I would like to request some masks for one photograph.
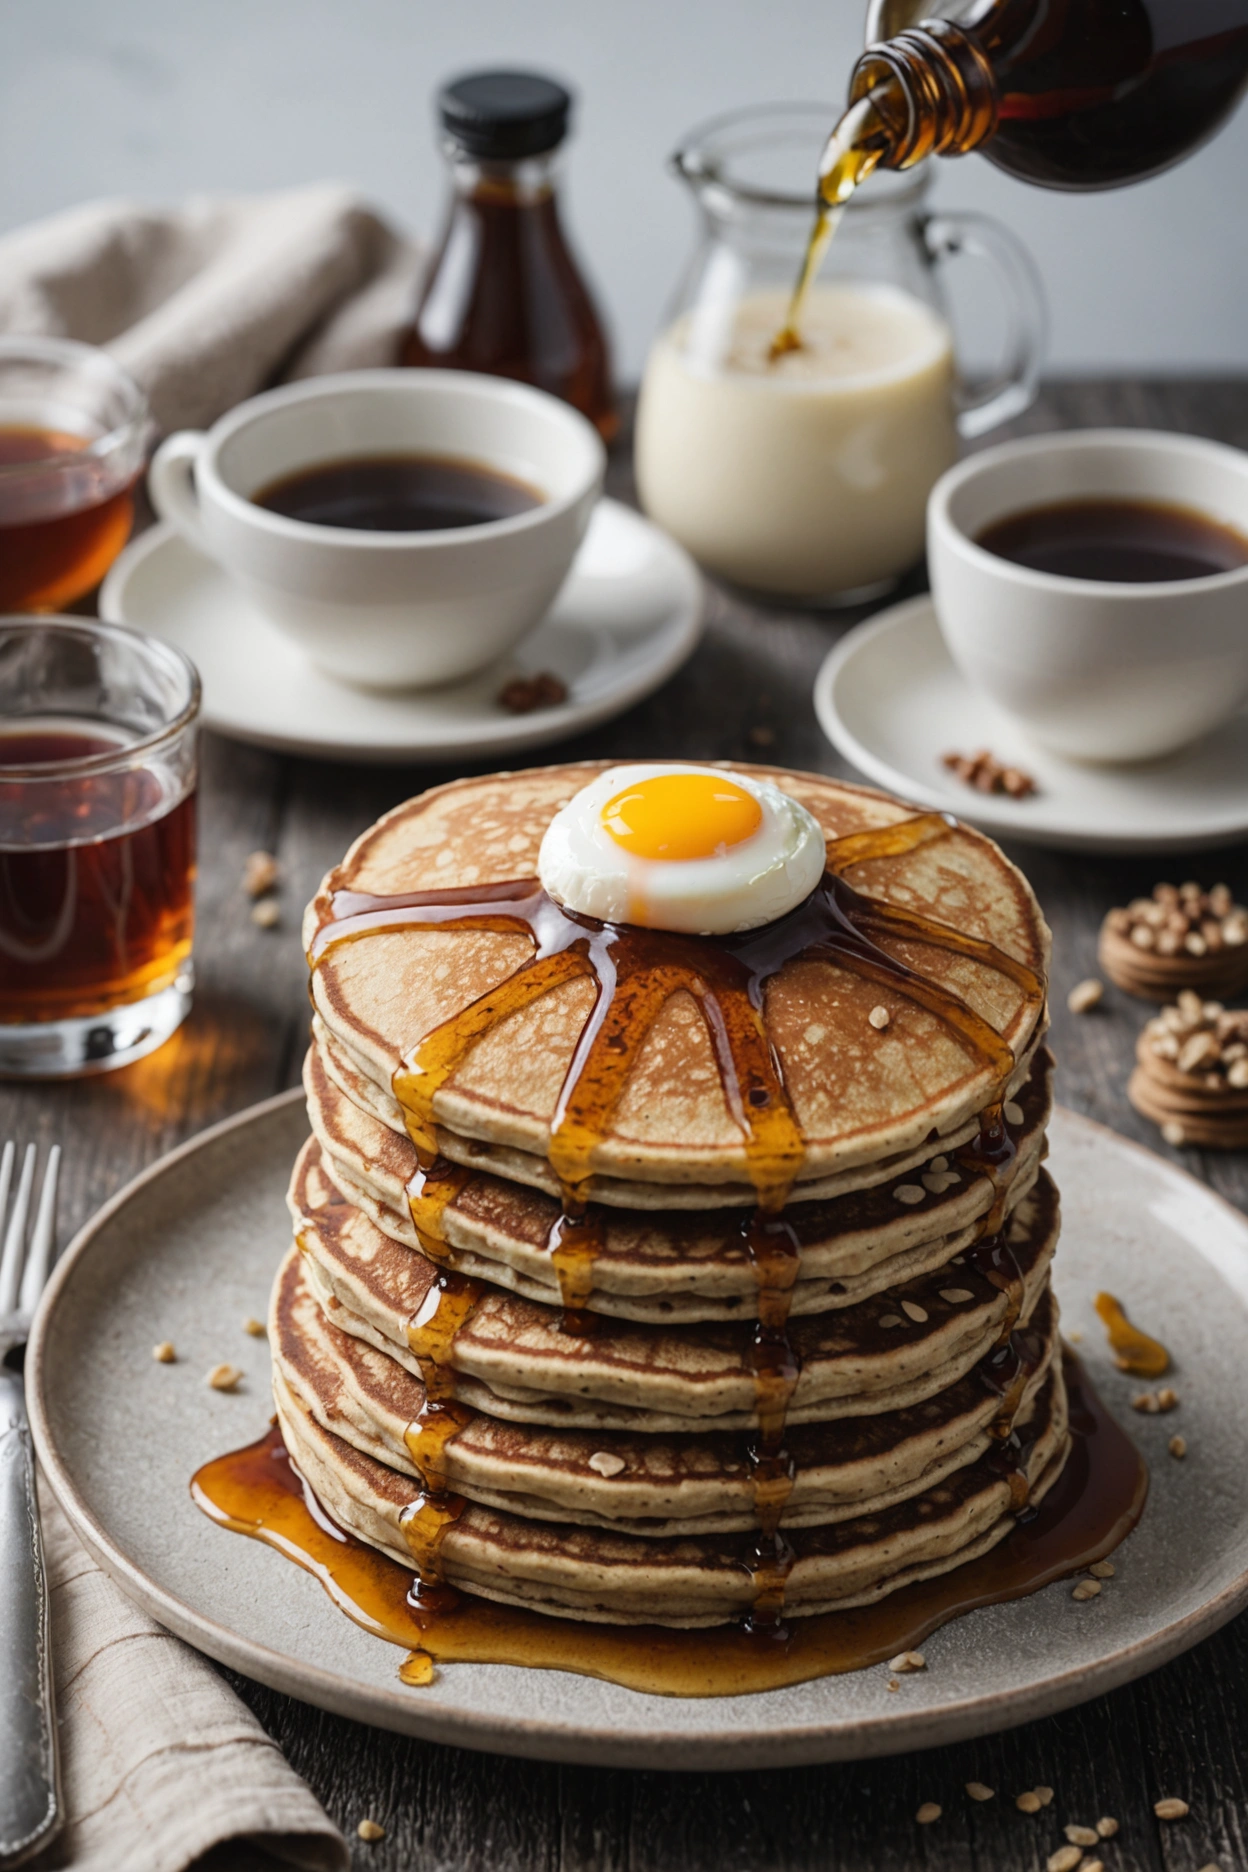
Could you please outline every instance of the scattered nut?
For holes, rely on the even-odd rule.
[[[385,1838],[385,1829],[378,1823],[370,1818],[365,1818],[359,1822],[356,1831],[359,1838],[363,1841],[370,1843],[375,1843]]]
[[[1050,1805],[1054,1797],[1054,1790],[1050,1787],[1039,1783],[1034,1790],[1042,1808]]]
[[[1091,1564],[1088,1570],[1091,1575],[1102,1580],[1114,1577],[1116,1572],[1115,1566],[1108,1560],[1100,1560]]]
[[[276,886],[279,875],[279,867],[276,859],[270,852],[260,850],[250,853],[245,862],[243,878],[244,889],[250,898],[259,898],[271,892]]]
[[[557,706],[567,700],[568,690],[566,683],[559,677],[550,672],[542,671],[529,676],[517,676],[508,681],[499,692],[497,700],[502,707],[515,714],[525,714],[541,708]]]
[[[208,1374],[206,1382],[213,1390],[232,1392],[240,1382],[244,1374],[239,1368],[227,1362],[216,1365]]]
[[[922,1825],[930,1824],[940,1819],[943,1811],[940,1805],[931,1801],[922,1803],[918,1809],[915,1817],[917,1822]]]
[[[265,1322],[253,1316],[246,1316],[242,1322],[242,1328],[244,1332],[253,1337],[262,1337],[266,1335],[267,1329]]]
[[[1070,1012],[1080,1014],[1087,1012],[1101,1003],[1104,993],[1103,983],[1097,978],[1088,978],[1081,981],[1072,988],[1067,997],[1067,1005]]]
[[[1072,1599],[1081,1602],[1085,1602],[1094,1598],[1102,1592],[1102,1584],[1099,1579],[1091,1578],[1086,1578],[1078,1581],[1072,1592]]]
[[[1116,1835],[1119,1829],[1119,1824],[1116,1819],[1109,1817],[1101,1817],[1096,1823],[1095,1828],[1098,1838],[1103,1839],[1110,1838]]]
[[[1186,1133],[1183,1126],[1176,1121],[1170,1120],[1161,1126],[1162,1139],[1173,1147],[1182,1147],[1186,1141]]]
[[[1046,1872],[1075,1872],[1083,1856],[1080,1847],[1068,1844],[1050,1855],[1046,1861]]]
[[[882,1005],[878,1005],[871,1010],[868,1016],[868,1022],[875,1029],[882,1032],[889,1024],[891,1016],[888,1009]]]
[[[1172,1387],[1161,1387],[1157,1393],[1157,1403],[1159,1411],[1168,1412],[1178,1407],[1180,1399]]]
[[[1186,1817],[1190,1811],[1188,1803],[1177,1797],[1166,1797],[1154,1803],[1153,1812],[1159,1819],[1170,1821]]]
[[[1073,1823],[1066,1825],[1063,1830],[1066,1838],[1071,1844],[1082,1846],[1093,1846],[1097,1845],[1099,1837],[1094,1829],[1085,1825]]]
[[[1186,1456],[1188,1447],[1184,1436],[1176,1434],[1170,1438],[1168,1445],[1169,1452],[1173,1458],[1182,1459]]]
[[[176,1351],[172,1342],[166,1340],[155,1344],[152,1349],[152,1356],[155,1362],[168,1363],[176,1362]]]
[[[1037,789],[1034,779],[1021,769],[1001,763],[988,749],[982,749],[972,756],[949,753],[942,756],[942,765],[967,785],[984,793],[1005,794],[1015,800],[1035,793]]]
[[[587,1460],[589,1467],[605,1478],[611,1477],[622,1473],[627,1465],[621,1457],[611,1452],[599,1451],[591,1455]]]
[[[906,1674],[924,1670],[926,1666],[926,1661],[923,1653],[912,1650],[900,1654],[892,1659],[889,1664],[890,1671],[899,1674]]]
[[[994,1790],[983,1783],[978,1781],[970,1781],[965,1784],[965,1790],[969,1798],[977,1802],[985,1802],[994,1798]]]
[[[1157,1414],[1161,1409],[1157,1394],[1151,1392],[1143,1392],[1133,1397],[1131,1401],[1133,1410],[1148,1414]]]
[[[265,929],[275,929],[280,922],[281,910],[277,899],[271,896],[262,898],[254,904],[251,913],[251,919],[256,926]]]
[[[1105,1872],[1104,1861],[1098,1857],[1093,1860],[1084,1860],[1080,1868],[1080,1872]]]
[[[898,1692],[900,1689],[900,1680],[895,1677],[890,1677],[886,1686],[887,1691],[892,1692]]]
[[[1027,1791],[1017,1796],[1015,1803],[1017,1809],[1026,1814],[1033,1814],[1039,1812],[1043,1804],[1035,1791]]]

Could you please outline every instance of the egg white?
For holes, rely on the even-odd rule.
[[[722,935],[758,928],[786,914],[814,890],[826,864],[824,832],[809,811],[771,782],[729,770],[676,763],[624,764],[605,771],[581,790],[558,812],[545,833],[539,853],[539,877],[549,895],[570,910],[607,922],[632,922],[677,933]],[[602,822],[603,808],[620,792],[649,778],[679,773],[702,774],[729,780],[757,800],[763,817],[751,837],[711,857],[676,861],[641,859],[619,845]]]

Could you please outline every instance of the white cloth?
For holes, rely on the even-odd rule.
[[[59,1837],[32,1862],[32,1872],[182,1872],[216,1847],[221,1851],[209,1863],[241,1872],[295,1868],[300,1872],[346,1872],[350,1857],[342,1836],[250,1712],[208,1662],[136,1608],[86,1553],[41,1477],[40,1506],[50,1598],[62,1782],[67,1822]]]
[[[419,253],[344,185],[320,184],[256,197],[198,197],[173,210],[155,210],[122,200],[88,203],[0,237],[0,334],[73,337],[106,348],[146,391],[159,430],[205,427],[244,398],[287,378],[393,363],[400,333],[413,312]]]

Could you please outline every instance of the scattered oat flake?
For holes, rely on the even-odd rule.
[[[1017,1126],[1023,1124],[1025,1115],[1022,1106],[1013,1100],[1004,1102],[1002,1110],[1007,1123]]]
[[[1076,1823],[1069,1823],[1063,1829],[1066,1838],[1070,1843],[1081,1846],[1095,1846],[1098,1842],[1098,1835],[1092,1827]]]
[[[1119,1822],[1113,1817],[1101,1817],[1096,1824],[1095,1831],[1100,1839],[1113,1838],[1119,1830]]]
[[[1016,1797],[1015,1805],[1022,1813],[1031,1814],[1039,1812],[1043,1804],[1035,1791],[1025,1791]]]
[[[603,1477],[611,1477],[622,1473],[627,1466],[623,1458],[611,1452],[599,1451],[588,1457],[588,1466]]]
[[[1186,1457],[1188,1445],[1185,1438],[1177,1434],[1169,1439],[1168,1450],[1172,1457],[1176,1459],[1182,1459]]]
[[[900,1302],[903,1313],[914,1323],[927,1323],[929,1316],[927,1312],[919,1303],[908,1300],[904,1300]]]
[[[1168,1121],[1161,1126],[1161,1134],[1164,1141],[1174,1147],[1181,1147],[1186,1141],[1186,1133],[1183,1126],[1176,1121]]]
[[[1208,1862],[1206,1865],[1198,1869],[1198,1872],[1222,1872],[1222,1869],[1217,1862]]]
[[[359,1822],[356,1831],[359,1838],[363,1841],[370,1843],[375,1843],[385,1838],[385,1829],[378,1823],[370,1818],[365,1818]]]
[[[1185,1818],[1191,1812],[1188,1803],[1177,1797],[1166,1797],[1154,1803],[1153,1811],[1158,1818],[1169,1821]]]
[[[985,1802],[994,1798],[994,1790],[983,1783],[978,1781],[970,1781],[965,1784],[965,1791],[970,1798],[977,1802]]]
[[[1132,1408],[1139,1412],[1150,1414],[1155,1414],[1161,1409],[1157,1395],[1151,1392],[1143,1392],[1132,1398]]]
[[[1104,1580],[1115,1577],[1116,1568],[1110,1560],[1100,1560],[1091,1564],[1088,1570],[1094,1577]]]
[[[918,1809],[915,1817],[917,1822],[922,1825],[933,1823],[941,1818],[943,1810],[939,1804],[932,1802],[924,1802]]]
[[[880,1317],[878,1324],[882,1329],[889,1329],[897,1327],[903,1323],[900,1315],[893,1313],[889,1313]]]
[[[868,1022],[874,1029],[882,1031],[889,1025],[890,1017],[889,1011],[886,1007],[879,1005],[872,1009],[868,1017]]]
[[[246,1316],[242,1322],[243,1331],[252,1337],[261,1337],[266,1335],[267,1329],[265,1323],[254,1316]]]
[[[237,1367],[227,1362],[216,1365],[207,1375],[207,1382],[210,1387],[219,1391],[234,1391],[243,1376],[243,1372]]]
[[[904,1184],[894,1189],[893,1195],[896,1200],[908,1205],[914,1205],[924,1200],[925,1192],[921,1186],[912,1184]]]
[[[1077,1601],[1083,1602],[1093,1599],[1101,1593],[1102,1585],[1100,1579],[1086,1578],[1079,1581],[1074,1588],[1071,1597]]]
[[[152,1357],[156,1362],[165,1363],[176,1362],[176,1349],[171,1341],[162,1341],[152,1347]]]
[[[276,928],[280,921],[281,914],[280,905],[275,897],[264,897],[255,903],[251,912],[251,919],[258,927],[266,929]]]
[[[1048,1807],[1054,1798],[1054,1788],[1039,1783],[1034,1790],[1042,1807]]]
[[[927,1667],[924,1654],[918,1651],[912,1650],[899,1654],[890,1661],[889,1668],[892,1672],[904,1674],[923,1670]]]
[[[1083,1856],[1081,1848],[1073,1845],[1066,1845],[1050,1855],[1046,1861],[1046,1872],[1075,1872]]]
[[[1080,1868],[1080,1872],[1105,1872],[1104,1861],[1099,1858],[1092,1860],[1084,1860]]]
[[[969,1290],[962,1288],[950,1288],[940,1290],[940,1297],[950,1304],[961,1304],[973,1299],[973,1293]]]
[[[274,889],[278,881],[279,869],[277,859],[268,851],[258,850],[249,854],[245,862],[243,880],[245,890],[250,897],[257,898],[265,895]]]
[[[1087,978],[1072,987],[1067,997],[1067,1007],[1072,1013],[1081,1014],[1089,1011],[1102,1001],[1104,993],[1103,983],[1095,978]]]

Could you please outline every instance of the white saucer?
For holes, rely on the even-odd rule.
[[[686,553],[650,522],[613,500],[600,501],[570,575],[549,613],[511,656],[472,678],[443,688],[385,692],[355,688],[322,674],[270,625],[220,568],[185,543],[167,524],[149,530],[124,550],[102,585],[101,616],[139,627],[185,651],[204,680],[203,724],[234,738],[290,753],[373,762],[444,762],[509,753],[558,741],[621,713],[660,686],[689,657],[701,633],[704,603],[700,576]],[[524,715],[509,714],[495,699],[509,676],[540,671],[554,672],[568,687],[568,701]]]
[[[1248,716],[1242,714],[1200,742],[1165,759],[1123,766],[1101,766],[1070,761],[1032,744],[1022,728],[964,681],[945,649],[930,596],[923,596],[891,608],[850,632],[825,660],[815,681],[814,704],[822,730],[839,751],[869,779],[926,807],[949,811],[995,836],[1059,848],[1122,852],[1208,848],[1248,837]],[[1038,792],[1023,800],[979,793],[956,780],[941,763],[946,752],[973,753],[985,747],[1006,764],[1018,765],[1035,779]]]

